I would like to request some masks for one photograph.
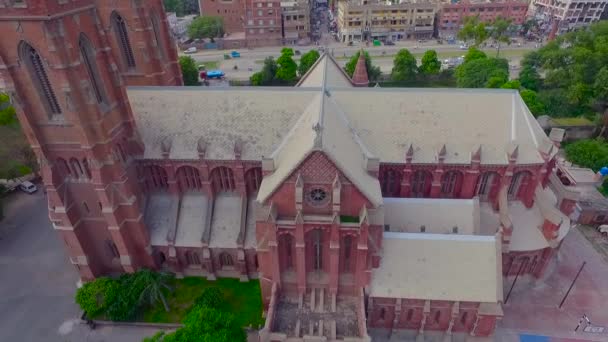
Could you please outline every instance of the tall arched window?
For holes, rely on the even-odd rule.
[[[323,269],[323,265],[322,256],[323,252],[322,247],[322,230],[320,229],[316,229],[313,233],[313,248],[314,252],[313,259],[313,269],[316,271],[322,271]]]
[[[499,180],[499,175],[495,172],[486,172],[479,176],[476,187],[476,194],[482,199],[487,199],[493,189],[497,184]]]
[[[147,190],[166,190],[168,186],[168,179],[166,171],[161,167],[157,165],[148,165],[145,169],[145,182]]]
[[[221,253],[219,258],[220,260],[220,265],[223,267],[231,267],[234,265],[233,260],[231,255],[225,252],[224,252],[222,253]]]
[[[418,170],[413,174],[412,179],[411,191],[412,197],[428,197],[430,193],[431,178],[432,176],[426,171],[422,170]]]
[[[219,192],[227,192],[234,191],[235,187],[235,182],[233,172],[230,168],[222,166],[221,167],[217,167],[212,170],[210,176],[212,184],[214,191]]]
[[[79,47],[82,58],[84,65],[87,70],[95,99],[97,103],[101,103],[106,102],[105,92],[104,90],[102,81],[97,67],[96,58],[96,52],[92,44],[88,38],[82,33],[79,40]]]
[[[135,60],[132,48],[130,42],[128,34],[127,26],[123,18],[117,12],[113,12],[111,18],[111,19],[117,42],[118,42],[124,62],[127,68],[135,68],[136,66]]]
[[[57,170],[60,176],[65,177],[71,175],[71,171],[66,160],[62,158],[57,158],[56,160],[57,166]]]
[[[196,191],[201,189],[202,185],[201,183],[199,171],[195,168],[191,166],[182,166],[177,170],[176,174],[179,187],[182,192],[191,191]]]
[[[109,254],[112,258],[119,258],[120,256],[119,250],[114,242],[110,240],[106,240],[105,242],[106,248]]]
[[[446,198],[457,198],[460,194],[462,179],[462,174],[458,171],[452,170],[444,174],[441,180],[441,197]]]
[[[247,188],[247,192],[251,195],[256,193],[257,192],[262,181],[262,170],[258,166],[247,171],[245,175],[245,180]]]
[[[352,236],[348,235],[344,237],[342,249],[343,249],[343,272],[345,272],[350,273],[351,271],[352,257],[351,259],[352,249]]]
[[[81,166],[79,162],[76,158],[71,158],[70,160],[70,164],[73,176],[77,178],[82,177],[84,174]]]
[[[85,174],[87,178],[91,178],[91,173],[90,168],[88,162],[89,161],[85,158],[82,159],[82,164],[84,168]]]
[[[161,60],[165,61],[167,60],[167,56],[164,42],[162,38],[162,34],[160,29],[161,27],[160,19],[156,11],[152,11],[150,15],[151,23],[156,42],[157,42],[157,49],[160,50],[160,54]]]
[[[197,252],[186,251],[185,254],[186,260],[188,265],[198,265],[200,264],[200,260]]]
[[[283,269],[289,270],[294,267],[293,257],[294,259],[294,253],[293,249],[294,249],[293,237],[288,234],[284,234],[280,236],[279,244],[282,249],[282,253],[284,260],[281,262]]]
[[[389,197],[398,197],[399,195],[400,186],[401,178],[401,174],[393,169],[388,168],[384,170],[381,175],[381,182],[382,192],[384,196]]]
[[[511,182],[508,188],[508,196],[511,201],[515,199],[519,196],[521,189],[525,189],[531,176],[530,172],[526,171],[519,171],[513,175]]]
[[[50,118],[56,117],[57,115],[61,115],[62,112],[55,94],[51,85],[41,57],[35,49],[26,42],[22,41],[19,48],[20,59],[26,67],[33,83],[44,106],[47,111]]]

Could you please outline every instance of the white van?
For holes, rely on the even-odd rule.
[[[20,190],[21,190],[27,193],[32,194],[36,192],[37,190],[37,189],[36,185],[28,181],[23,181],[19,186]]]

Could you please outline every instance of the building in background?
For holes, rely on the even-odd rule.
[[[275,46],[282,45],[283,38],[282,29],[282,25],[281,4],[280,0],[244,0],[244,6],[245,20],[244,25],[247,44],[249,48],[264,46]]]
[[[528,16],[539,21],[544,32],[550,37],[578,28],[590,25],[591,23],[599,21],[603,13],[606,9],[607,0],[532,0],[529,5]]]
[[[201,15],[206,16],[217,16],[222,17],[225,33],[231,34],[244,31],[244,4],[245,0],[199,0]]]
[[[405,2],[392,4],[384,1],[374,0],[339,0],[337,7],[338,38],[343,42],[363,41],[370,40],[393,41],[404,39],[419,39],[432,37],[434,29],[434,23],[437,6],[434,2],[425,1]]]
[[[192,22],[197,16],[195,15],[189,15],[182,17],[177,17],[176,13],[172,12],[167,13],[167,19],[169,26],[174,38],[179,42],[183,42],[189,40],[188,32],[188,28]]]
[[[281,3],[283,34],[283,43],[287,45],[302,44],[310,43],[311,11],[310,0],[295,0],[293,1],[282,1]]]
[[[498,17],[500,17],[511,20],[512,24],[517,25],[523,24],[525,20],[528,6],[528,2],[516,0],[492,1],[487,0],[479,1],[472,1],[467,0],[456,3],[451,3],[443,4],[438,16],[439,21],[437,24],[440,37],[454,36],[461,28],[465,18],[471,16],[479,16],[480,20],[489,24]]]

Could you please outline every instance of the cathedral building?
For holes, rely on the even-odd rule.
[[[147,267],[189,276],[259,279],[267,320],[260,333],[261,341],[336,340],[369,341],[368,328],[412,331],[420,337],[429,331],[490,336],[502,314],[503,282],[515,276],[542,277],[570,226],[570,219],[558,209],[550,180],[558,149],[538,125],[516,90],[370,88],[362,57],[351,80],[330,55],[323,55],[295,87],[239,87],[229,88],[183,87],[176,53],[160,0],[44,0],[0,0],[0,78],[11,96],[26,135],[40,162],[52,225],[61,236],[82,281]]]

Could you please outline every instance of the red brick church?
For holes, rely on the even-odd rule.
[[[427,333],[491,335],[502,314],[503,282],[513,276],[541,277],[570,227],[570,219],[558,210],[549,179],[554,167],[557,149],[539,126],[516,91],[479,89],[388,89],[368,87],[365,64],[361,58],[352,81],[330,55],[323,55],[295,87],[239,87],[229,88],[183,87],[177,56],[160,0],[0,0],[0,78],[11,96],[26,135],[40,162],[52,225],[62,237],[82,281],[145,267],[170,270],[178,275],[260,279],[267,323],[260,333],[262,341],[335,340],[368,341],[368,328],[389,329],[393,335],[410,334],[422,340]]]

